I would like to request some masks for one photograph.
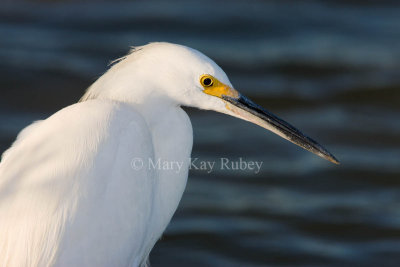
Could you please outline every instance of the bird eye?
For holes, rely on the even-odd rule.
[[[212,80],[209,78],[207,78],[203,80],[203,84],[207,86],[210,86],[212,84]]]
[[[206,87],[209,87],[213,85],[213,81],[212,78],[208,77],[210,76],[206,76],[201,79],[201,84]]]

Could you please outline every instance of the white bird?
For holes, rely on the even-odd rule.
[[[35,122],[21,131],[13,145],[3,154],[0,165],[0,267],[41,266],[145,266],[150,251],[165,229],[176,209],[186,186],[192,143],[192,131],[191,122],[180,106],[187,106],[224,113],[255,123],[332,162],[339,163],[332,154],[289,124],[254,103],[235,90],[223,70],[202,53],[184,46],[167,43],[152,43],[132,50],[130,54],[120,59],[90,87],[80,101],[57,112],[45,120]],[[163,161],[184,163],[180,171],[146,167],[148,160],[155,162],[159,159]],[[132,167],[133,159],[142,160],[143,168]]]

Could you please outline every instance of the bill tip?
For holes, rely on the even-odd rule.
[[[340,165],[341,164],[340,161],[333,156],[330,156],[326,158],[328,160],[333,163],[337,165]]]

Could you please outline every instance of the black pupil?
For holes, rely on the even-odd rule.
[[[206,78],[207,79],[204,79],[203,83],[205,83],[203,84],[207,86],[211,85],[212,81],[210,78]]]

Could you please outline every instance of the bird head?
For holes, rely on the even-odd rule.
[[[245,120],[260,126],[301,147],[321,157],[334,163],[339,164],[337,159],[321,145],[287,122],[268,111],[251,100],[234,88],[224,71],[212,60],[198,51],[184,46],[168,43],[153,43],[135,48],[129,55],[117,60],[117,63],[90,88],[82,99],[98,98],[104,97],[140,105],[153,106],[163,104],[194,107],[207,110],[212,110]]]

